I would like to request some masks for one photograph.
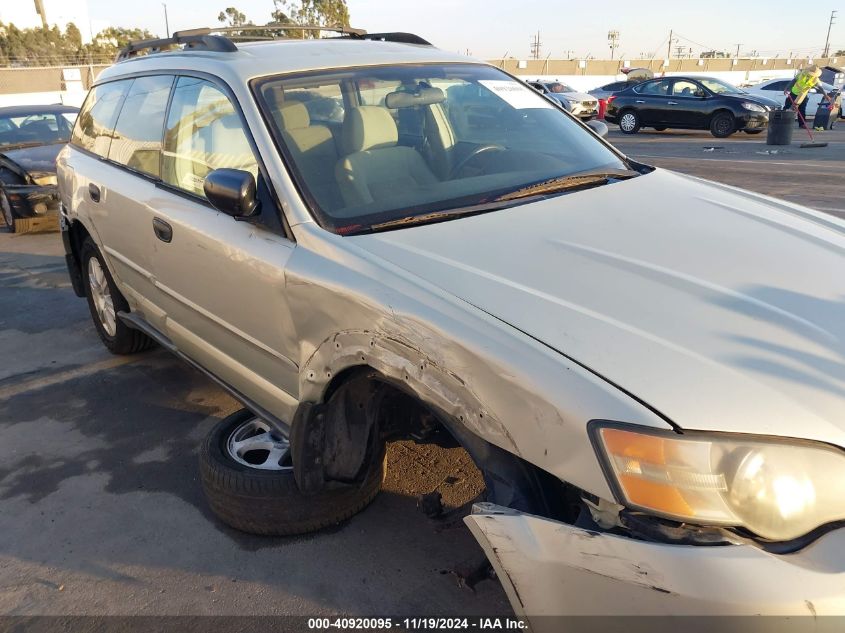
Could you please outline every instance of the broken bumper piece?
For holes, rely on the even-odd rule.
[[[560,630],[561,621],[549,616],[711,615],[724,616],[751,615],[804,616],[845,615],[845,529],[833,530],[798,552],[786,555],[771,554],[751,545],[698,546],[662,544],[581,529],[574,526],[487,503],[479,503],[465,520],[495,569],[517,615],[528,619],[535,633]],[[741,630],[756,630],[756,621],[765,630],[767,619],[742,619]]]

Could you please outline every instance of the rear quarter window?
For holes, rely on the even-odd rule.
[[[103,157],[108,156],[115,125],[119,113],[133,80],[129,79],[106,83],[92,88],[78,117],[71,138],[71,144]]]

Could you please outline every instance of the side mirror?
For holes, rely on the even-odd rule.
[[[203,187],[206,198],[216,209],[235,218],[248,217],[256,213],[258,205],[256,197],[256,184],[254,176],[248,171],[225,168],[220,168],[211,172],[206,176]]]
[[[596,119],[592,119],[585,124],[600,138],[604,138],[608,135],[609,129],[605,122]]]
[[[705,98],[707,97],[707,93],[703,90],[698,89],[694,94],[697,97],[701,98]]]

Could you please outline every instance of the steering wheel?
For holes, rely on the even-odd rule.
[[[506,148],[497,144],[485,144],[477,147],[450,170],[449,179],[454,179],[463,169],[480,155],[490,152],[499,152],[506,151]]]

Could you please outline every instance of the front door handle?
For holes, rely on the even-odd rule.
[[[157,238],[162,241],[168,243],[172,241],[173,231],[171,225],[159,218],[155,218],[152,220],[154,232]]]
[[[646,102],[643,100],[636,100],[635,103],[638,104],[643,104]]]
[[[88,189],[89,195],[92,201],[96,203],[100,202],[101,193],[100,189],[97,185],[93,183],[89,183]]]
[[[678,105],[678,102],[673,101],[669,101],[668,100],[667,105]]]

